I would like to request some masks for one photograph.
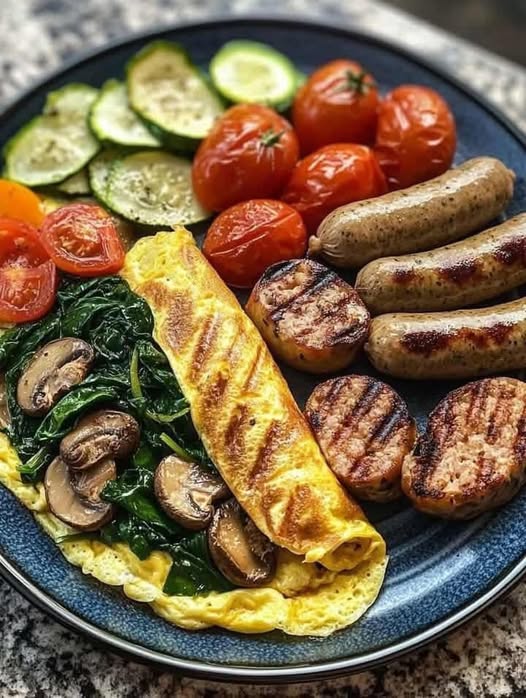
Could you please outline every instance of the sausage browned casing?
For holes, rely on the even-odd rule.
[[[499,225],[465,240],[430,251],[397,257],[382,258],[368,263],[357,275],[356,288],[372,314],[407,311],[430,311],[463,308],[497,296],[526,282],[526,212]]]
[[[380,315],[372,320],[369,338],[365,348],[370,360],[378,371],[397,377],[413,379],[449,379],[482,376],[526,367],[526,299],[521,299],[487,308],[422,314],[401,313]]]
[[[513,195],[514,173],[496,158],[480,157],[470,160],[429,181],[375,198],[353,203],[340,207],[327,216],[309,242],[310,254],[319,254],[332,264],[341,267],[359,267],[374,259],[386,256],[426,250],[458,240],[472,232],[479,230],[503,211]]]

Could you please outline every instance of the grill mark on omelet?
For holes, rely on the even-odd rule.
[[[224,443],[225,449],[231,458],[235,458],[245,450],[245,437],[247,429],[249,425],[249,411],[246,405],[241,405],[231,415],[226,427],[224,434]],[[255,425],[255,419],[253,421]]]
[[[248,476],[248,482],[252,488],[256,485],[258,480],[268,472],[272,467],[272,462],[274,454],[279,448],[283,433],[282,426],[276,420],[272,420],[270,424],[262,438],[262,442]]]
[[[194,346],[191,360],[190,379],[195,381],[203,370],[215,347],[219,328],[218,316],[215,314],[206,318],[202,326],[196,342]]]

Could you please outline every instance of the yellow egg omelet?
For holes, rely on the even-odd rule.
[[[384,541],[342,489],[328,467],[263,340],[234,297],[204,259],[189,232],[182,228],[140,240],[128,253],[122,274],[133,290],[147,300],[155,317],[155,338],[167,356],[190,406],[193,422],[207,450],[234,495],[259,528],[279,547],[277,574],[269,586],[189,597],[167,595],[162,591],[171,563],[169,555],[158,551],[142,562],[123,544],[108,545],[98,540],[59,541],[73,531],[50,513],[42,487],[23,484],[17,469],[19,459],[5,436],[0,435],[0,480],[30,509],[70,562],[107,585],[121,586],[129,599],[149,603],[155,612],[179,626],[194,630],[214,625],[247,634],[279,629],[293,635],[325,636],[356,621],[374,603],[382,584],[387,561]]]

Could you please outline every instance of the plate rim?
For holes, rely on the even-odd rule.
[[[119,637],[84,620],[55,600],[27,577],[4,554],[0,553],[0,576],[31,603],[69,629],[87,637],[98,645],[131,659],[201,679],[235,683],[275,684],[314,681],[346,675],[384,665],[443,637],[468,622],[514,588],[526,574],[526,553],[504,573],[483,593],[438,623],[403,640],[375,650],[332,661],[325,661],[288,667],[262,667],[208,663],[171,656],[142,646]],[[508,131],[526,152],[526,134],[498,107],[462,80],[453,75],[445,68],[411,50],[370,32],[312,18],[298,19],[289,14],[272,14],[244,13],[239,15],[227,14],[213,14],[204,19],[156,25],[145,31],[131,32],[117,39],[106,42],[100,47],[81,52],[31,84],[12,98],[0,111],[0,121],[4,121],[38,90],[42,89],[68,71],[138,40],[146,41],[177,30],[207,28],[220,25],[272,24],[321,31],[348,37],[395,53],[419,65],[462,92],[486,111]]]

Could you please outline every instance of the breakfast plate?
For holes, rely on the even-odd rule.
[[[34,603],[61,622],[112,649],[161,666],[212,679],[263,682],[291,682],[347,673],[384,663],[441,636],[476,614],[518,582],[526,570],[526,547],[522,533],[526,504],[526,492],[519,493],[506,507],[467,522],[445,521],[416,512],[403,499],[387,505],[365,504],[365,512],[387,542],[389,562],[385,583],[376,603],[356,624],[322,639],[286,635],[277,631],[243,636],[223,629],[202,629],[195,633],[171,625],[142,605],[132,603],[118,591],[99,583],[68,564],[58,549],[8,491],[0,487],[0,510],[4,524],[0,530],[0,573]],[[349,56],[366,66],[376,77],[383,92],[401,83],[418,83],[432,87],[444,97],[455,115],[458,138],[456,164],[483,154],[501,159],[516,175],[514,195],[506,210],[510,217],[526,209],[525,140],[506,119],[463,86],[426,63],[386,43],[353,32],[312,23],[281,19],[228,19],[174,28],[132,38],[86,57],[58,72],[20,98],[0,116],[0,141],[4,143],[39,112],[47,94],[70,82],[99,86],[109,78],[120,76],[127,61],[150,40],[159,39],[180,42],[191,54],[197,64],[203,68],[225,42],[237,39],[265,42],[286,53],[301,72],[306,74],[335,57]],[[406,401],[422,432],[430,410],[459,382],[415,382],[393,379],[388,382]],[[279,364],[300,407],[320,380]],[[353,372],[377,375],[363,359],[353,367]],[[195,231],[200,242],[205,227],[199,222]]]

